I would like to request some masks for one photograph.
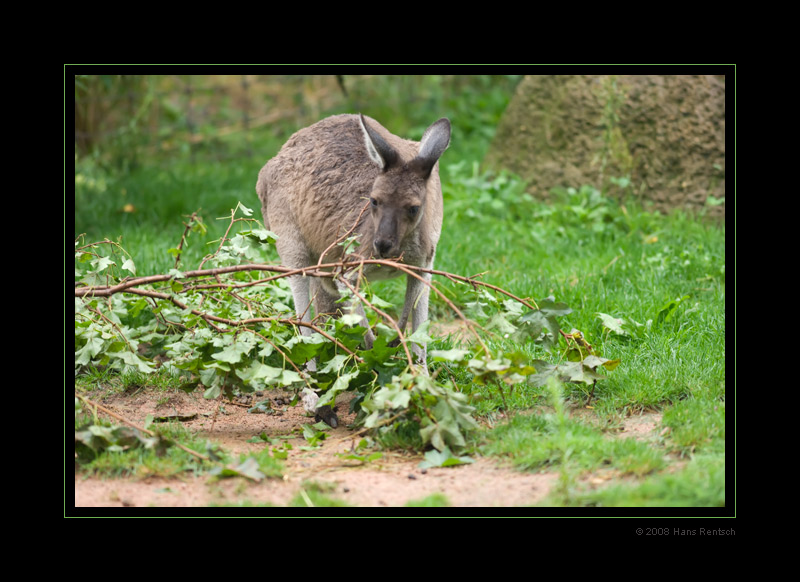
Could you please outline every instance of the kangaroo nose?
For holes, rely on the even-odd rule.
[[[387,257],[391,250],[392,250],[393,244],[390,240],[385,239],[375,240],[374,244],[375,250],[378,252],[379,256],[384,258]]]

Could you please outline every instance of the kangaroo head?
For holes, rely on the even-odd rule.
[[[401,254],[403,241],[424,222],[429,178],[437,161],[449,144],[450,134],[450,121],[443,117],[428,128],[421,139],[417,156],[410,160],[403,160],[397,150],[392,146],[360,115],[360,123],[369,157],[381,170],[374,182],[370,196],[370,211],[374,229],[373,250],[379,258],[397,257]]]

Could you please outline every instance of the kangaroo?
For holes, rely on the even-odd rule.
[[[335,244],[351,229],[360,244],[355,251],[356,258],[401,259],[405,264],[432,268],[443,219],[443,202],[437,162],[449,144],[451,130],[448,118],[439,119],[427,129],[419,142],[398,138],[373,119],[360,115],[333,115],[295,133],[259,173],[255,188],[261,201],[265,226],[278,235],[277,249],[284,266],[297,269],[342,259],[342,246]],[[289,279],[298,316],[304,321],[311,321],[310,307],[314,307],[315,315],[338,315],[336,302],[341,296],[340,290],[327,278],[294,276]],[[428,318],[428,287],[415,277],[407,276],[405,302],[397,325],[404,331],[410,317],[414,331]],[[370,281],[399,276],[398,270],[379,265],[365,265],[360,274]],[[364,337],[368,350],[375,339],[359,302],[355,306],[368,330]],[[426,368],[426,348],[415,344],[411,347],[420,365]],[[302,326],[301,333],[310,334],[310,330]],[[421,275],[428,281],[431,275]]]

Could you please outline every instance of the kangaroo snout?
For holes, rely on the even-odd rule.
[[[383,259],[399,256],[398,242],[400,226],[394,212],[387,210],[385,204],[377,207],[373,206],[373,215],[377,223],[375,235],[373,242],[373,248],[378,257]]]
[[[380,258],[388,258],[392,256],[392,252],[391,252],[394,247],[394,241],[387,239],[378,239],[374,241],[374,247],[376,251]]]

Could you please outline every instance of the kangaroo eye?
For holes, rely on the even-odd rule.
[[[410,217],[413,217],[417,215],[421,207],[417,206],[410,206],[407,211]]]
[[[374,198],[370,198],[370,201],[373,208],[376,208],[378,205],[378,201]]]

